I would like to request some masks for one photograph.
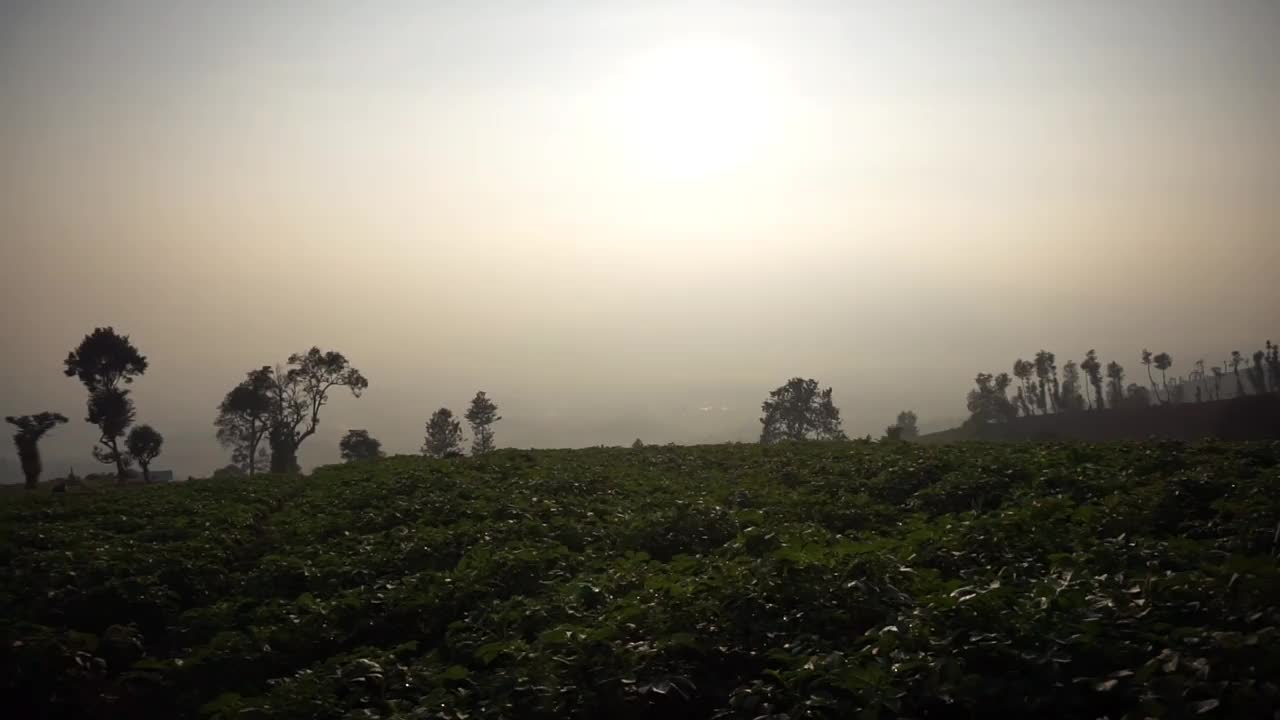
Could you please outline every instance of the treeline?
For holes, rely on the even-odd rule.
[[[970,416],[968,424],[1006,423],[1017,418],[1060,413],[1098,411],[1217,400],[1280,391],[1280,347],[1269,341],[1249,358],[1235,350],[1220,365],[1208,366],[1204,359],[1196,360],[1187,374],[1170,376],[1175,361],[1169,353],[1142,350],[1140,358],[1147,380],[1146,385],[1128,381],[1125,367],[1113,360],[1103,365],[1095,350],[1089,350],[1081,361],[1069,360],[1059,369],[1055,353],[1043,350],[1038,351],[1032,360],[1016,359],[1010,373],[979,373],[975,379],[975,388],[968,392],[966,403]]]

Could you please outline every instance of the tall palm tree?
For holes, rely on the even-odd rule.
[[[1080,367],[1085,373],[1094,389],[1097,409],[1101,410],[1105,409],[1105,403],[1103,398],[1101,364],[1096,356],[1096,350],[1090,349],[1086,354],[1085,360],[1081,362]]]
[[[1018,395],[1018,400],[1023,409],[1025,415],[1033,415],[1035,393],[1030,380],[1034,371],[1034,363],[1019,358],[1015,362],[1013,368],[1013,376],[1019,380],[1021,385]]]
[[[1244,360],[1241,354],[1238,350],[1233,350],[1231,354],[1231,358],[1229,362],[1233,370],[1237,386],[1237,396],[1243,396],[1245,393],[1239,369]]]
[[[1171,356],[1167,353],[1163,352],[1155,356],[1154,361],[1155,367],[1161,370],[1162,374],[1162,384],[1165,390],[1166,396],[1166,403],[1172,402],[1172,396],[1170,395],[1167,380],[1167,370],[1172,366],[1173,362]]]
[[[1112,408],[1120,407],[1123,403],[1124,397],[1124,379],[1125,373],[1123,368],[1118,362],[1110,361],[1106,368],[1106,374],[1109,380],[1108,385],[1109,400]]]
[[[1042,349],[1036,354],[1034,362],[1034,369],[1038,384],[1038,394],[1037,401],[1042,414],[1047,413],[1051,402],[1052,386],[1050,380],[1050,369],[1053,363],[1053,354]],[[1052,408],[1056,411],[1056,405]]]
[[[1141,363],[1146,366],[1153,394],[1158,402],[1161,401],[1157,386],[1154,380],[1151,370],[1153,363],[1153,355],[1148,349],[1143,349]]]

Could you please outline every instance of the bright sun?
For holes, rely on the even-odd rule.
[[[712,38],[656,48],[631,57],[611,83],[616,126],[630,162],[661,179],[709,179],[731,173],[752,162],[768,143],[778,98],[772,71],[762,57],[748,49]]]

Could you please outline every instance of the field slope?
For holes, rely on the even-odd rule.
[[[309,478],[204,481],[85,494],[8,496],[0,504],[0,713],[6,717],[183,718],[683,718],[1270,717],[1280,706],[1279,444],[957,445],[931,447],[858,443],[499,452],[485,458],[439,461],[408,458],[320,469]]]

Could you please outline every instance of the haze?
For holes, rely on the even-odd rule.
[[[98,324],[129,334],[152,366],[133,387],[139,418],[167,436],[159,466],[201,476],[228,462],[211,426],[218,400],[248,371],[314,345],[342,351],[371,381],[364,398],[336,397],[301,456],[303,467],[337,460],[337,440],[347,428],[368,428],[390,452],[417,452],[427,416],[440,405],[459,411],[478,389],[499,403],[501,447],[755,440],[765,393],[796,374],[833,386],[849,435],[878,434],[901,409],[915,409],[926,431],[958,423],[973,376],[1045,347],[1065,362],[1093,348],[1134,368],[1142,347],[1171,351],[1180,368],[1276,337],[1280,288],[1280,4],[1273,2],[699,3],[509,2],[5,2],[0,22],[0,415],[61,411],[73,420],[43,442],[47,474],[108,470],[88,457],[97,432],[84,420],[84,388],[60,372],[66,352]],[[19,474],[7,441],[9,480]]]

